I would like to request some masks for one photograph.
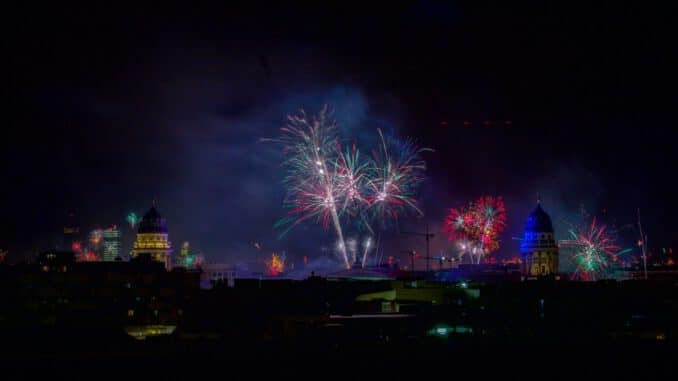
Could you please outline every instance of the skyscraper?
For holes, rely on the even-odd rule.
[[[103,231],[103,260],[107,262],[115,261],[116,258],[120,256],[120,250],[121,232],[116,225],[112,225]]]

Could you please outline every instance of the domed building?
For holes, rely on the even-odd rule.
[[[559,253],[550,216],[542,209],[540,200],[538,200],[537,207],[529,216],[525,225],[524,236],[520,247],[522,260],[521,270],[524,277],[553,276],[557,276],[559,269]]]
[[[167,270],[171,270],[171,265],[172,247],[171,243],[168,239],[168,230],[165,219],[160,216],[155,207],[155,203],[146,214],[145,213],[139,224],[135,242],[131,254],[133,258],[143,255],[149,255],[154,261],[162,262]]]

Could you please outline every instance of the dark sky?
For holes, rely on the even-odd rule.
[[[504,196],[509,210],[509,225],[500,251],[505,255],[517,254],[518,243],[510,238],[519,234],[539,192],[560,233],[582,203],[588,211],[620,226],[634,222],[635,209],[641,207],[653,247],[678,245],[675,196],[676,156],[674,152],[676,89],[669,60],[675,47],[669,10],[615,2],[576,6],[566,2],[530,7],[423,1],[390,8],[364,5],[233,8],[213,5],[102,7],[27,6],[11,11],[4,27],[5,77],[3,93],[9,114],[4,121],[0,245],[18,258],[59,243],[61,226],[69,209],[75,210],[84,228],[123,223],[128,211],[144,212],[156,196],[160,212],[167,218],[175,247],[187,239],[213,261],[244,261],[256,254],[251,243],[260,241],[266,250],[285,250],[293,257],[316,254],[321,246],[331,245],[333,235],[312,224],[302,226],[280,241],[272,224],[283,216],[280,155],[275,146],[259,143],[258,138],[276,136],[286,114],[301,107],[314,112],[325,102],[333,105],[344,135],[364,142],[374,138],[379,127],[437,150],[424,156],[429,166],[428,181],[422,186],[421,199],[426,218],[401,220],[405,228],[422,229],[428,221],[437,230],[446,211],[485,194]],[[388,237],[393,255],[401,248],[423,248],[421,240],[393,234]],[[633,242],[633,230],[619,232],[624,243]],[[439,234],[434,243],[434,251],[449,246]],[[127,245],[133,232],[125,226]]]

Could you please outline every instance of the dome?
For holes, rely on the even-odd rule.
[[[168,233],[168,231],[165,220],[164,220],[153,206],[143,217],[139,224],[138,233]]]
[[[539,202],[536,208],[529,216],[526,222],[525,227],[525,232],[544,232],[553,233],[553,229],[551,219],[549,215],[541,208],[541,204]]]

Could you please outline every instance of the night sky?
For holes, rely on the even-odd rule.
[[[320,256],[320,247],[332,245],[334,235],[309,222],[279,241],[273,223],[284,216],[279,147],[259,142],[260,137],[275,137],[287,114],[301,107],[314,113],[326,102],[334,108],[344,136],[369,146],[378,127],[436,150],[424,156],[429,167],[419,198],[427,217],[400,220],[402,229],[422,230],[428,221],[437,232],[446,211],[482,195],[503,195],[510,214],[499,255],[516,256],[524,221],[540,193],[544,209],[551,214],[560,237],[581,206],[618,228],[623,245],[633,245],[636,209],[640,206],[652,249],[678,245],[675,194],[675,91],[669,59],[675,44],[670,10],[617,4],[573,6],[570,2],[529,8],[423,1],[400,7],[355,6],[269,7],[238,9],[203,5],[64,8],[61,4],[43,8],[33,5],[11,11],[4,27],[5,75],[3,94],[9,115],[4,120],[0,245],[16,260],[61,243],[61,229],[69,210],[75,210],[83,229],[119,224],[128,246],[134,235],[123,219],[131,210],[143,215],[155,196],[175,246],[187,240],[214,262],[246,262],[257,256],[252,243],[260,242],[266,250],[286,251],[291,258]],[[393,233],[386,236],[388,255],[406,249],[423,250],[423,240]],[[436,252],[450,246],[439,233],[432,246]]]

